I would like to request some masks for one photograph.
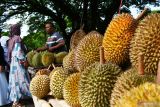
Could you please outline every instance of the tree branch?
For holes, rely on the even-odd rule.
[[[63,13],[69,16],[69,18],[70,16],[72,20],[80,20],[80,17],[78,13],[74,8],[73,6],[69,4],[64,0],[49,0],[52,1],[55,5],[55,6],[59,7]]]

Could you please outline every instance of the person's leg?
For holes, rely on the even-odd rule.
[[[9,72],[5,72],[6,77],[8,84],[9,82]]]

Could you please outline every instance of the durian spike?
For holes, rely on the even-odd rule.
[[[141,19],[145,14],[148,10],[148,8],[144,8],[144,10],[138,15],[136,19],[137,21]]]
[[[140,53],[138,57],[138,74],[140,75],[144,75],[144,57],[142,53]]]
[[[104,47],[102,46],[100,46],[100,64],[104,64],[105,63],[104,54]]]
[[[159,84],[160,84],[160,62],[159,60],[158,67],[157,74],[156,83]]]

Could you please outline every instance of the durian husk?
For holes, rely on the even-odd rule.
[[[145,73],[152,74],[156,74],[157,70],[158,61],[160,60],[160,26],[160,14],[158,13],[154,13],[156,14],[150,14],[143,19],[138,25],[133,38],[131,42],[130,55],[130,57],[132,65],[133,66],[137,67],[138,54],[140,53],[144,54],[144,59]]]
[[[117,79],[117,78],[120,74],[122,72],[119,66],[116,65],[111,63],[101,64],[97,62],[87,67],[81,74],[79,85],[79,95],[80,103],[82,107],[108,107],[110,105],[109,101],[111,96],[111,92]]]
[[[27,55],[27,60],[30,66],[33,66],[32,61],[33,56],[37,53],[36,52],[32,50],[33,51],[28,52]]]
[[[126,92],[121,98],[122,99],[119,99],[118,103],[113,107],[159,107],[160,103],[160,85],[153,83],[145,82],[147,83],[145,83],[134,88],[129,91]]]
[[[39,98],[43,98],[44,97],[49,93],[50,89],[49,85],[50,81],[48,76],[46,75],[37,75],[39,76],[35,76],[34,79],[33,77],[30,83],[30,90],[31,94]]]
[[[56,54],[55,55],[55,63],[58,64],[62,64],[63,62],[63,58],[69,53],[67,52],[60,52]]]
[[[50,71],[51,70],[45,69],[41,69],[36,72],[36,76],[39,75],[48,75],[49,77]]]
[[[66,72],[62,67],[57,67],[54,71],[50,78],[50,89],[52,93],[53,96],[58,99],[63,99],[63,86],[65,81],[70,74],[67,70]]]
[[[137,21],[131,15],[127,13],[123,13],[118,15],[114,18],[113,18],[106,30],[103,41],[102,45],[104,48],[104,56],[106,61],[114,63],[120,66],[124,66],[124,64],[128,64],[129,62],[129,54],[130,42],[133,36],[137,25]]]
[[[122,96],[128,91],[135,87],[136,87],[146,82],[154,82],[156,80],[156,76],[154,75],[145,75],[147,74],[142,75],[138,74],[138,71],[134,68],[132,68],[126,71],[127,72],[122,73],[120,77],[119,76],[115,84],[114,88],[112,92],[110,101],[111,107],[114,107]]]
[[[47,67],[48,66],[54,62],[54,54],[50,52],[45,52],[42,54],[42,58],[41,58],[43,66]]]
[[[43,66],[42,62],[41,58],[42,60],[42,53],[40,52],[39,54],[37,51],[36,55],[35,53],[32,59],[32,63],[34,67],[39,67]]]
[[[99,48],[102,44],[103,36],[99,33],[95,31],[92,31],[86,35],[79,43],[75,51],[75,66],[78,71],[82,72],[84,69],[85,68],[93,63],[97,61],[99,62],[99,56],[100,58],[99,52]]]
[[[68,53],[69,54],[65,56],[63,60],[63,65],[64,69],[70,71],[74,71],[72,72],[76,71],[75,64],[74,50],[75,51],[74,49],[72,50]]]
[[[50,72],[49,76],[50,80],[55,71],[59,70],[60,69],[62,68],[60,67],[56,67]]]
[[[63,87],[63,92],[64,100],[70,105],[72,106],[70,107],[82,107],[80,105],[79,98],[78,89],[80,77],[80,73],[75,73],[71,75],[66,79],[66,80]]]
[[[86,34],[83,29],[83,25],[82,27],[74,32],[71,37],[70,44],[70,50],[72,50],[76,48],[79,42],[83,37],[84,39],[84,37]]]

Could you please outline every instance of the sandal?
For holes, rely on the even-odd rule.
[[[22,104],[21,104],[18,102],[14,102],[12,105],[12,107],[23,107]]]

